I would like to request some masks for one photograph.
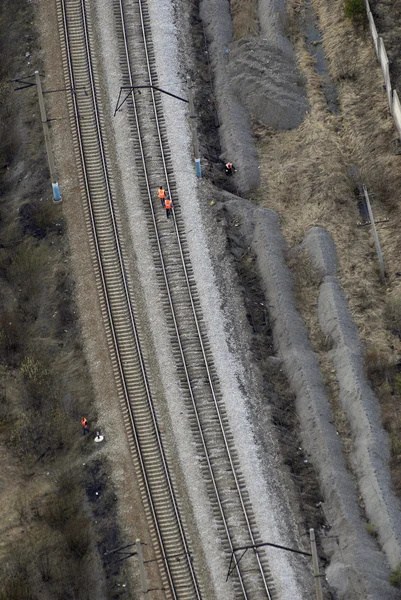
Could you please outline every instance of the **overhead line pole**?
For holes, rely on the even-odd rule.
[[[196,175],[200,178],[202,177],[199,146],[196,127],[196,120],[197,116],[195,113],[193,95],[193,85],[190,75],[187,76],[188,99],[186,99],[153,85],[121,86],[118,98],[114,112],[114,117],[129,97],[130,93],[126,94],[123,100],[121,100],[122,91],[124,90],[147,89],[153,89],[189,104],[189,116],[190,120],[195,164]]]
[[[41,84],[40,75],[39,71],[35,71],[35,79],[38,95],[40,111],[47,155],[51,181],[52,182],[53,196],[54,202],[57,203],[61,201],[61,198],[56,173],[52,148],[50,138],[50,134],[44,101],[43,92]]]
[[[187,74],[187,82],[189,102],[189,115],[191,126],[192,137],[193,145],[193,150],[195,162],[196,175],[200,178],[202,177],[202,173],[200,160],[200,156],[199,145],[196,127],[196,116],[194,106],[193,91],[193,87],[191,77]]]

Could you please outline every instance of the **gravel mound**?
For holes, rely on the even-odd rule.
[[[332,415],[316,356],[313,351],[303,322],[295,307],[291,274],[285,263],[286,244],[280,230],[279,216],[274,211],[254,207],[248,202],[224,192],[220,196],[230,217],[236,221],[245,238],[245,243],[251,246],[257,257],[257,264],[271,317],[276,347],[291,387],[296,396],[296,406],[301,428],[300,434],[304,448],[310,456],[318,475],[324,500],[324,511],[331,528],[330,537],[322,541],[330,558],[330,566],[325,570],[329,583],[335,588],[340,599],[395,599],[399,595],[388,582],[390,571],[385,558],[367,531],[360,515],[356,489],[343,457],[338,436],[332,424]]]
[[[365,376],[361,344],[357,329],[350,314],[347,303],[336,277],[326,277],[320,288],[318,309],[321,328],[333,343],[333,349],[330,353],[336,370],[339,387],[339,396],[344,410],[348,417],[353,434],[354,448],[352,460],[368,518],[375,526],[381,546],[385,552],[392,567],[395,568],[401,561],[401,520],[400,505],[392,490],[390,473],[388,465],[390,457],[388,437],[381,425],[381,419],[378,401]]]
[[[259,164],[252,133],[250,113],[267,126],[279,129],[292,129],[300,124],[308,108],[303,82],[297,67],[292,46],[284,34],[285,16],[285,8],[282,2],[267,0],[260,1],[258,7],[262,36],[234,42],[229,1],[200,0],[200,14],[208,40],[210,65],[214,76],[214,86],[217,110],[220,124],[219,133],[222,152],[221,159],[232,161],[236,167],[236,183],[239,193],[245,195],[260,184]]]
[[[266,126],[284,130],[295,128],[302,122],[308,106],[302,80],[294,59],[285,54],[262,39],[254,37],[234,42],[230,45],[230,58],[228,68],[232,83],[233,89],[252,115]]]
[[[232,161],[236,167],[236,183],[241,193],[246,194],[253,188],[260,185],[259,163],[253,139],[250,116],[247,110],[241,103],[231,85],[230,75],[228,71],[229,57],[229,46],[232,40],[232,25],[229,1],[223,0],[217,3],[212,0],[201,0],[200,7],[200,13],[204,26],[209,45],[209,54],[210,64],[214,74],[214,84],[216,103],[220,124],[219,133],[222,152],[222,159]]]
[[[286,9],[286,2],[282,0],[259,0],[258,5],[258,13],[263,39],[278,50],[284,53],[294,61],[294,51],[292,45],[285,34],[288,24]]]
[[[313,267],[323,279],[324,276],[332,276],[336,275],[338,264],[336,249],[334,242],[330,234],[323,227],[312,227],[306,234],[300,248],[305,248],[307,251]]]

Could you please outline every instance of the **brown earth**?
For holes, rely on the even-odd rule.
[[[90,588],[103,594],[109,574],[108,597],[118,597],[118,571],[103,564],[94,540],[100,540],[100,550],[120,544],[121,537],[116,522],[115,493],[108,479],[109,466],[103,456],[95,456],[79,433],[79,417],[84,410],[92,425],[96,424],[94,393],[82,349],[82,337],[74,301],[74,285],[69,274],[69,246],[60,209],[49,204],[49,186],[36,99],[30,89],[11,94],[7,79],[32,72],[40,60],[32,24],[36,7],[21,0],[7,0],[0,7],[1,46],[0,89],[1,104],[0,193],[0,275],[1,279],[0,344],[0,447],[1,475],[0,498],[3,508],[0,519],[2,561],[0,598],[22,598],[91,597]],[[299,63],[306,81],[311,111],[298,130],[278,133],[254,123],[267,196],[254,198],[281,213],[283,231],[290,245],[296,247],[310,225],[324,225],[334,237],[339,254],[341,280],[366,349],[367,370],[382,406],[383,423],[390,432],[392,447],[392,473],[396,491],[401,497],[401,421],[399,411],[401,387],[401,303],[399,259],[399,156],[394,154],[396,135],[388,114],[379,71],[367,32],[342,20],[342,2],[315,1],[331,73],[338,87],[342,112],[340,118],[329,114],[298,23],[293,20],[293,32]],[[271,335],[251,257],[242,252],[241,241],[236,259],[249,321],[254,333],[254,358],[265,366],[266,383],[274,397],[273,417],[281,437],[282,450],[297,487],[306,525],[318,527],[325,523],[318,506],[320,500],[315,476],[299,449],[293,402],[281,373],[270,359]],[[348,166],[355,165],[372,193],[377,214],[391,219],[380,231],[388,274],[385,287],[379,284],[373,246],[368,230],[355,227],[360,218],[354,180],[350,177]],[[316,353],[324,347],[313,310],[316,281],[304,286],[305,265],[303,256],[292,255],[290,265],[294,271],[300,311],[307,322]],[[203,146],[209,164],[205,173],[233,192],[236,184],[223,178],[216,135],[214,106],[202,112]],[[391,34],[392,3],[373,3],[393,64],[392,73],[398,82],[397,28]],[[254,4],[249,3],[247,16],[241,13],[241,2],[234,3],[236,37],[258,33]],[[324,366],[332,392],[337,425],[346,447],[350,440],[348,423],[336,403],[335,382],[330,380],[330,365]],[[228,228],[229,249],[235,257],[235,230]],[[301,3],[295,0],[290,5],[290,17],[298,18]],[[199,50],[205,45],[200,25],[196,30]],[[73,489],[66,489],[66,477],[77,482]],[[204,79],[208,82],[208,64],[204,63]],[[102,504],[96,498],[101,489]]]
[[[52,203],[50,185],[35,87],[14,92],[8,80],[20,76],[30,76],[35,69],[43,70],[34,24],[37,20],[37,4],[15,0],[3,2],[0,8],[1,53],[0,82],[1,107],[0,112],[0,297],[0,456],[1,468],[0,501],[2,508],[0,515],[0,598],[5,599],[119,597],[120,567],[107,563],[103,551],[120,545],[121,534],[117,523],[115,493],[109,475],[110,467],[106,458],[95,451],[93,440],[97,417],[91,380],[83,351],[83,341],[74,298],[75,288],[71,275],[69,243],[62,209]],[[89,420],[91,431],[84,439],[81,435],[80,418],[83,413]]]

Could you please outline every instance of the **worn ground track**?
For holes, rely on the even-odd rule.
[[[178,502],[174,493],[174,480],[170,473],[157,424],[157,415],[135,318],[135,303],[128,275],[124,267],[124,248],[119,239],[107,153],[102,137],[103,122],[97,96],[98,81],[91,57],[91,33],[84,0],[58,0],[59,25],[64,49],[64,67],[67,84],[78,91],[70,96],[69,107],[74,124],[74,143],[78,158],[81,187],[86,197],[86,212],[92,251],[97,271],[97,280],[109,342],[132,452],[137,468],[166,596],[183,599],[201,598],[196,574],[196,556],[193,563]],[[235,547],[260,542],[229,427],[200,311],[200,304],[190,263],[163,120],[159,94],[150,91],[137,97],[132,94],[128,104],[138,176],[145,209],[155,265],[163,296],[182,393],[186,402],[216,520],[228,558]],[[114,0],[124,80],[123,85],[157,84],[154,56],[150,41],[149,20],[146,3]],[[275,598],[275,592],[264,554],[250,552],[236,568],[235,584],[238,598]],[[154,197],[160,182],[166,184],[174,205],[174,217],[168,221]],[[175,562],[168,558],[179,553],[188,559]],[[77,92],[85,87],[86,94]]]

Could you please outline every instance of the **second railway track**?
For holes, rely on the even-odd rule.
[[[119,236],[118,219],[113,199],[114,189],[106,147],[103,140],[103,121],[95,63],[92,56],[92,34],[85,0],[58,0],[59,24],[64,51],[64,69],[68,87],[87,90],[85,94],[72,93],[70,100],[70,113],[74,123],[74,141],[80,168],[81,186],[87,200],[86,213],[110,345],[132,451],[142,485],[143,499],[153,533],[153,540],[167,597],[189,599],[203,597],[196,574],[197,559],[192,554],[172,476],[157,425],[157,411],[140,342],[141,336],[135,320],[135,301],[124,259],[124,246]],[[131,134],[134,140],[137,172],[144,203],[153,256],[163,297],[182,394],[185,399],[216,521],[221,533],[222,545],[227,555],[227,566],[233,549],[260,541],[223,403],[202,316],[185,237],[159,95],[152,90],[137,97],[133,92],[129,103]],[[120,66],[124,85],[157,85],[156,65],[151,41],[149,17],[146,2],[116,0],[114,4],[120,48]],[[235,568],[236,597],[250,600],[277,597],[264,552],[253,550]],[[155,192],[160,184],[166,185],[174,206],[173,218],[168,221],[155,200]],[[178,562],[168,558],[179,553],[186,559]]]
[[[97,93],[98,85],[97,76],[91,53],[91,41],[92,35],[85,4],[82,0],[61,0],[58,5],[59,26],[64,48],[64,64],[66,81],[73,90],[84,89],[85,93],[80,96],[73,92],[70,102],[70,111],[75,130],[74,141],[80,168],[81,187],[86,200],[86,214],[91,236],[92,251],[97,271],[100,297],[107,326],[110,347],[131,449],[138,471],[145,506],[153,535],[153,544],[159,563],[161,577],[166,597],[192,599],[201,597],[192,559],[166,459],[157,424],[157,418],[134,317],[134,308],[128,278],[124,268],[123,249],[119,239],[113,202],[113,182],[108,169],[107,151],[102,136],[103,121]],[[176,561],[177,554],[182,558]]]

